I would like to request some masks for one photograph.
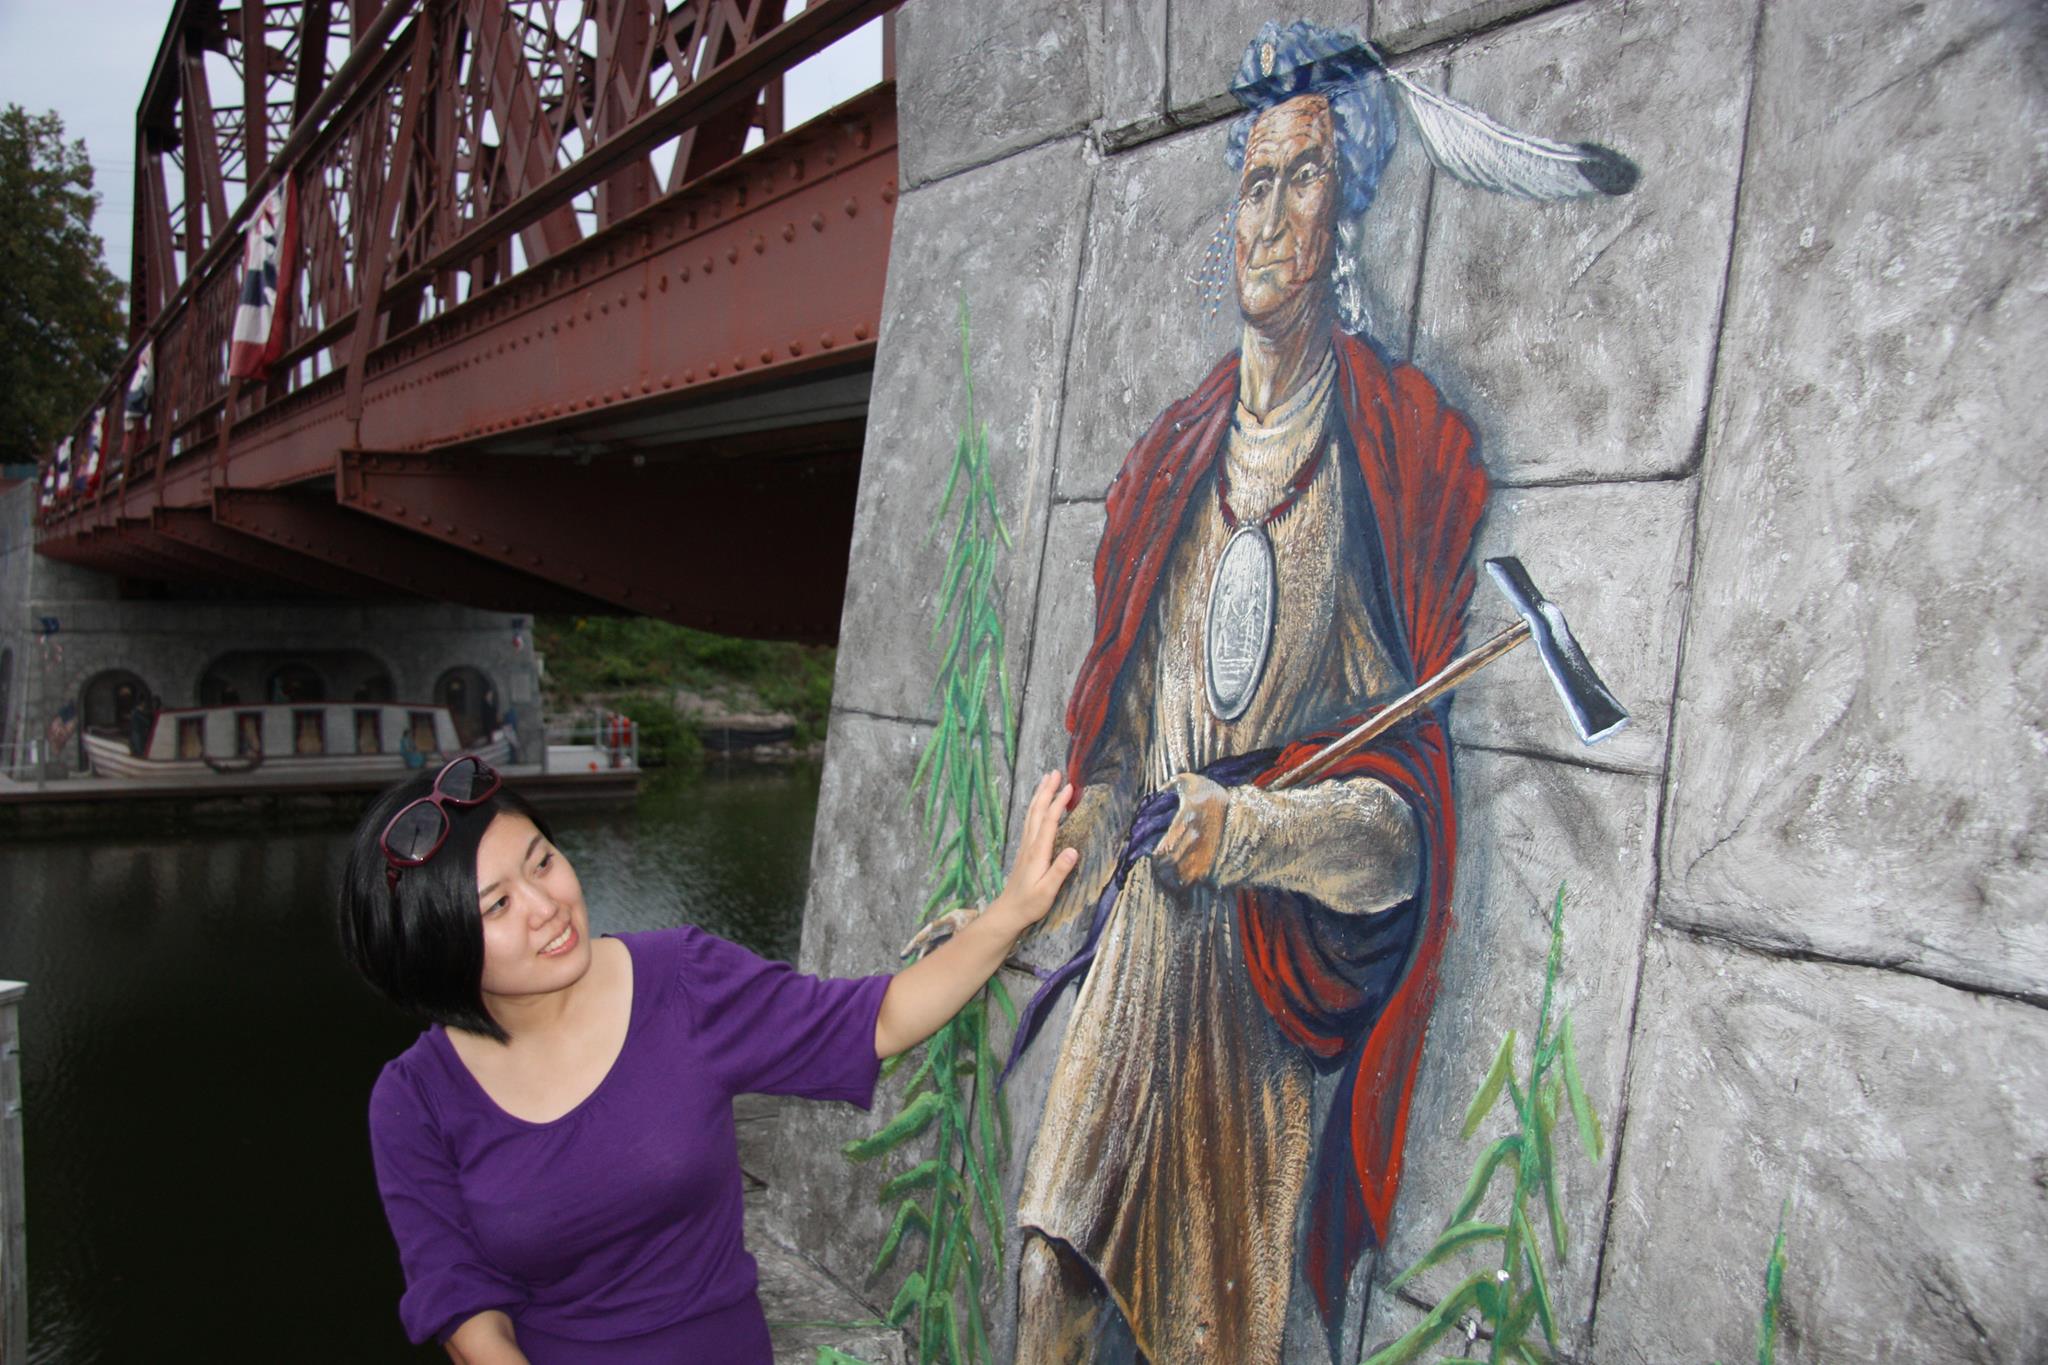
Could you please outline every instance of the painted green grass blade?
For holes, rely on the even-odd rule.
[[[1510,1311],[1503,1315],[1495,1330],[1497,1338],[1510,1346],[1520,1343],[1534,1322],[1539,1302],[1534,1294],[1523,1294]]]
[[[950,1166],[936,1158],[928,1158],[884,1183],[878,1201],[886,1205],[893,1203],[915,1191],[958,1186],[959,1176]]]
[[[925,1297],[925,1277],[923,1271],[912,1271],[899,1289],[885,1318],[889,1325],[900,1327],[906,1322],[911,1312],[920,1305]]]
[[[1511,1216],[1520,1236],[1523,1256],[1531,1277],[1530,1293],[1536,1302],[1536,1316],[1543,1330],[1546,1341],[1553,1351],[1556,1347],[1555,1313],[1541,1256],[1537,1248],[1535,1236],[1520,1209],[1516,1208]]]
[[[1417,1360],[1447,1330],[1451,1328],[1459,1316],[1476,1302],[1479,1287],[1490,1278],[1491,1272],[1478,1272],[1463,1281],[1419,1322],[1395,1341],[1369,1357],[1362,1365],[1404,1365]]]
[[[939,1112],[940,1102],[938,1095],[931,1091],[926,1091],[907,1104],[881,1129],[866,1137],[846,1143],[842,1148],[843,1154],[853,1161],[864,1162],[891,1151],[905,1142],[922,1134]]]
[[[1515,1032],[1511,1029],[1504,1038],[1483,1083],[1467,1111],[1461,1135],[1461,1140],[1468,1140],[1474,1135],[1499,1096],[1512,1068]]]
[[[1441,1233],[1429,1251],[1388,1283],[1390,1288],[1398,1288],[1417,1275],[1464,1249],[1485,1242],[1505,1239],[1507,1231],[1506,1226],[1488,1222],[1469,1221],[1456,1224]]]
[[[1582,1144],[1590,1157],[1597,1161],[1602,1155],[1604,1139],[1599,1121],[1591,1106],[1580,1078],[1575,1053],[1571,1015],[1565,1014],[1560,1033],[1560,1052],[1565,1089],[1579,1132]]]
[[[868,1361],[828,1346],[820,1346],[818,1350],[814,1365],[870,1365]]]
[[[873,1276],[883,1274],[893,1262],[905,1237],[913,1228],[928,1237],[930,1228],[929,1217],[915,1200],[905,1200],[900,1206],[869,1273]]]
[[[1518,1135],[1508,1135],[1497,1140],[1482,1155],[1451,1218],[1452,1225],[1469,1219],[1482,1200],[1494,1176],[1504,1163],[1518,1171],[1522,1144]]]
[[[1786,1267],[1786,1221],[1789,1211],[1789,1198],[1782,1203],[1779,1227],[1766,1268],[1764,1305],[1759,1325],[1758,1346],[1758,1365],[1774,1365],[1776,1343],[1783,1292],[1783,1280]]]
[[[1555,1092],[1548,1102],[1541,1100],[1535,1105],[1536,1122],[1534,1134],[1537,1157],[1536,1173],[1544,1200],[1554,1249],[1560,1260],[1565,1256],[1568,1238],[1561,1202],[1561,1193],[1554,1166]]]

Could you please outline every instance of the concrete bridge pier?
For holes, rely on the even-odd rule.
[[[24,1185],[18,1019],[19,1003],[28,990],[25,982],[0,980],[0,1365],[16,1365],[27,1361],[27,1299],[25,1267]]]

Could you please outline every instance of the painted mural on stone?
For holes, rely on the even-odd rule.
[[[1457,191],[1536,201],[1628,193],[1637,170],[1609,148],[1519,134],[1396,71],[1357,37],[1302,22],[1266,25],[1247,47],[1232,88],[1245,108],[1227,144],[1235,194],[1213,260],[1215,302],[1236,301],[1243,342],[1135,440],[1109,493],[1095,566],[1096,626],[1065,711],[1076,803],[1066,829],[1084,857],[1046,932],[1081,944],[1024,1009],[1012,1062],[1037,1047],[1057,1054],[1018,1198],[1017,1360],[1280,1361],[1290,1318],[1305,1309],[1336,1355],[1353,1274],[1386,1236],[1399,1178],[1408,1107],[1448,926],[1457,837],[1447,689],[1496,652],[1533,635],[1584,739],[1598,738],[1624,720],[1516,561],[1488,565],[1526,624],[1461,657],[1489,486],[1475,427],[1419,369],[1390,362],[1362,318],[1363,228],[1397,137],[1414,136]],[[1037,1034],[1053,1003],[1073,993],[1065,1031]]]

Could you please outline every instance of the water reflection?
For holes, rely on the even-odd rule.
[[[156,1360],[444,1360],[407,1346],[395,1323],[400,1275],[371,1181],[363,1108],[376,1071],[418,1031],[365,989],[340,960],[331,925],[345,830],[17,841],[0,848],[0,975],[31,982],[22,1022],[32,1347],[35,1365]],[[632,809],[550,812],[561,845],[577,868],[598,933],[696,922],[772,956],[795,957],[816,797],[814,771],[653,786]]]

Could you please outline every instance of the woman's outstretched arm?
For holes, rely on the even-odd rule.
[[[876,1055],[886,1058],[908,1050],[932,1035],[959,1011],[999,968],[1021,936],[1044,916],[1079,858],[1072,848],[1053,854],[1055,835],[1071,789],[1061,784],[1059,773],[1050,773],[1041,779],[1029,805],[1011,871],[1001,893],[984,911],[928,955],[897,973],[888,986],[875,1027]]]
[[[510,1318],[501,1311],[493,1310],[471,1317],[445,1341],[445,1349],[455,1365],[527,1365],[527,1357],[518,1346]]]

